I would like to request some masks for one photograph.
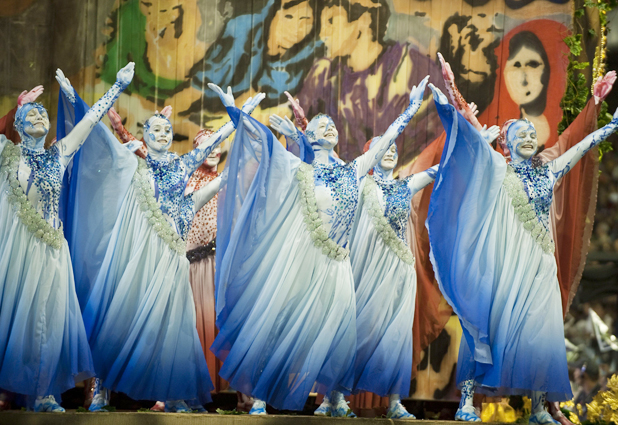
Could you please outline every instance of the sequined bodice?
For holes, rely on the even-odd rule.
[[[350,230],[355,214],[359,197],[359,182],[355,162],[344,164],[332,164],[326,165],[315,162],[312,165],[314,169],[314,180],[318,211],[328,232],[330,238],[341,246],[346,246]]]
[[[401,180],[389,179],[381,179],[374,175],[374,180],[382,192],[380,203],[384,208],[384,215],[388,220],[392,229],[400,239],[407,242],[406,234],[411,208],[411,199],[413,194],[408,185],[408,179]]]
[[[34,208],[50,225],[56,229],[60,228],[59,211],[59,205],[63,174],[65,170],[64,166],[61,164],[59,151],[55,145],[49,149],[40,151],[34,151],[21,146],[21,157],[19,167],[17,173],[17,177],[22,188],[31,204]]]
[[[185,196],[185,189],[190,177],[186,165],[181,158],[174,154],[169,154],[167,161],[157,161],[148,156],[146,160],[154,186],[155,197],[157,200],[164,215],[174,225],[175,229],[180,236],[185,239],[190,228],[194,215],[194,201],[191,195]]]
[[[509,164],[523,183],[526,194],[530,203],[533,207],[539,220],[549,232],[549,215],[553,194],[553,180],[551,179],[549,167],[546,165],[534,166],[533,167],[530,160]]]

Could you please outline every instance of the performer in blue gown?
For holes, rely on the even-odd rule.
[[[88,109],[80,123],[48,149],[43,148],[50,126],[47,110],[39,103],[26,103],[18,108],[15,119],[15,127],[22,140],[17,147],[0,135],[0,150],[2,157],[0,169],[0,388],[35,398],[33,405],[35,411],[64,412],[54,398],[74,386],[76,382],[92,377],[94,369],[76,293],[71,259],[58,212],[62,179],[67,166],[93,129],[132,79],[135,64],[131,63],[118,72],[116,84],[92,107]]]
[[[217,319],[219,333],[212,347],[213,352],[224,361],[220,374],[234,388],[256,398],[251,414],[265,414],[265,401],[279,409],[301,410],[314,384],[318,392],[331,395],[333,416],[346,416],[348,409],[342,394],[351,392],[354,382],[354,367],[356,343],[356,315],[353,277],[349,259],[348,238],[357,206],[361,179],[377,164],[420,106],[427,79],[410,93],[410,105],[368,152],[346,165],[333,155],[338,133],[331,119],[324,115],[315,116],[307,127],[306,137],[295,129],[289,120],[271,119],[274,128],[289,138],[297,138],[299,145],[312,147],[313,160],[304,162],[286,150],[266,127],[235,108],[231,89],[227,94],[212,84],[238,129],[226,166],[228,174],[219,197],[218,244],[216,263]]]
[[[166,411],[189,412],[185,399],[197,405],[210,401],[210,392],[213,388],[196,329],[195,309],[189,279],[189,263],[185,255],[185,239],[195,212],[217,193],[220,182],[219,178],[187,197],[184,193],[189,177],[198,168],[213,149],[234,131],[233,123],[228,123],[191,152],[182,156],[169,152],[173,136],[171,123],[166,116],[157,113],[146,122],[144,132],[148,153],[145,161],[130,153],[130,149],[139,149],[141,142],[123,145],[117,143],[110,148],[107,141],[93,140],[94,145],[104,146],[99,154],[99,161],[110,161],[114,167],[115,156],[125,165],[117,168],[117,177],[132,182],[127,187],[113,192],[120,206],[112,229],[89,228],[91,240],[103,240],[103,234],[110,233],[104,255],[83,311],[84,322],[93,354],[97,380],[91,411],[101,411],[109,402],[109,390],[120,391],[135,399],[166,400]],[[104,193],[112,190],[104,179],[88,179],[99,172],[101,165],[83,156],[79,164],[80,178],[87,182],[80,191]],[[82,101],[76,97],[68,79],[60,83],[67,100],[67,117],[72,117],[71,105],[78,109]],[[263,98],[259,96],[248,101],[244,106],[249,113]],[[100,214],[84,205],[91,221],[97,222]]]
[[[463,407],[472,408],[470,393],[472,389],[491,395],[527,394],[532,400],[531,424],[556,424],[544,407],[544,401],[563,401],[572,397],[567,368],[561,303],[553,241],[550,233],[548,215],[552,200],[553,186],[584,155],[618,128],[618,110],[610,123],[591,134],[560,157],[545,164],[531,159],[537,149],[536,133],[533,125],[527,120],[512,120],[503,129],[503,145],[510,153],[511,160],[508,164],[502,155],[494,151],[481,136],[479,132],[449,105],[445,96],[430,84],[447,137],[430,204],[427,222],[431,249],[430,255],[441,290],[461,320],[464,336],[460,347],[457,380],[466,401]]]
[[[399,180],[393,179],[393,171],[397,163],[397,146],[393,144],[373,169],[373,173],[363,180],[356,218],[350,234],[350,256],[356,291],[357,352],[356,356],[354,392],[367,391],[390,398],[387,417],[397,419],[415,419],[413,415],[407,412],[400,402],[400,396],[408,397],[412,370],[412,331],[416,298],[416,281],[415,260],[407,239],[407,230],[411,208],[412,196],[434,181],[438,166]],[[376,143],[376,138],[366,144],[365,151]]]

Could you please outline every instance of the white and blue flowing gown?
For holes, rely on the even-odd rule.
[[[196,329],[195,309],[189,279],[189,264],[184,251],[184,245],[173,220],[168,221],[161,212],[161,187],[151,188],[149,167],[126,148],[106,129],[91,134],[84,145],[98,146],[98,158],[95,149],[84,150],[71,183],[78,208],[74,246],[93,248],[92,264],[84,258],[83,268],[87,283],[86,298],[82,308],[85,327],[92,350],[96,374],[107,388],[125,393],[134,399],[157,400],[183,400],[197,399],[201,402],[211,401],[210,392],[213,388]],[[181,176],[174,181],[183,197],[188,173],[180,172]],[[110,178],[96,179],[101,173],[101,163],[116,172]],[[182,230],[189,227],[193,212],[183,211]],[[65,102],[65,120],[74,118],[70,103]],[[174,154],[170,154],[176,166],[184,170],[182,160]],[[113,213],[115,218],[110,221],[108,215]],[[104,203],[96,203],[97,195]],[[87,219],[81,215],[88,211]]]
[[[137,166],[135,155],[122,146],[104,123],[99,122],[93,129],[87,140],[71,161],[64,176],[60,202],[59,213],[64,225],[64,231],[70,250],[74,273],[76,290],[81,309],[83,310],[90,294],[93,284],[102,264],[117,217]],[[60,91],[58,106],[57,129],[58,141],[71,131],[75,124],[81,120],[90,107],[75,93],[76,100],[73,104],[68,100],[64,92]]]
[[[211,349],[224,362],[220,374],[235,389],[264,401],[279,409],[301,410],[315,382],[317,391],[323,393],[336,390],[349,394],[353,384],[356,336],[354,290],[348,250],[344,248],[358,197],[358,178],[354,164],[326,166],[305,164],[285,150],[266,127],[236,108],[228,108],[229,115],[237,125],[236,136],[226,166],[227,176],[223,179],[219,195],[216,264],[216,299],[218,334]],[[330,205],[332,216],[326,219],[320,206]],[[245,120],[249,120],[257,134],[246,128]],[[340,202],[333,203],[333,191],[338,194]]]
[[[412,363],[412,332],[416,295],[416,275],[413,255],[406,240],[406,234],[413,193],[408,184],[414,175],[402,180],[387,180],[367,175],[362,184],[363,188],[355,222],[350,235],[350,257],[356,287],[357,329],[357,349],[354,392],[367,391],[383,396],[398,394],[402,397],[408,396],[410,387]]]
[[[15,146],[9,141],[4,148],[0,142],[0,296],[0,388],[17,393],[32,396],[58,395],[75,386],[75,382],[94,376],[94,368],[76,293],[70,254],[58,215],[58,204],[62,175],[65,170],[58,147],[54,146],[45,152],[30,151],[24,146]]]
[[[551,236],[547,228],[547,218],[552,188],[547,179],[536,179],[541,186],[532,189],[525,187],[513,166],[507,164],[503,156],[493,150],[472,127],[452,106],[436,104],[447,134],[447,139],[431,199],[427,221],[431,248],[430,255],[441,290],[461,321],[464,337],[461,342],[458,365],[457,382],[473,379],[478,392],[494,395],[518,394],[531,396],[533,391],[546,392],[548,401],[563,401],[572,397],[568,376],[560,292]],[[534,173],[545,174],[547,170],[540,166]],[[531,202],[527,191],[536,196]]]

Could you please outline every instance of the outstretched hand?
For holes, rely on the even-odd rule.
[[[114,107],[111,107],[107,114],[110,120],[112,127],[119,133],[119,129],[123,127],[122,124],[122,120],[120,115],[115,111]]]
[[[449,84],[447,83],[454,83],[455,80],[454,73],[453,73],[449,63],[445,61],[442,55],[438,51],[437,55],[441,65],[442,75],[445,82],[448,88]]]
[[[616,71],[612,70],[603,76],[598,78],[594,84],[593,91],[593,95],[595,99],[595,104],[597,105],[605,100],[607,96],[611,91],[614,84],[616,80]]]
[[[269,118],[269,122],[271,127],[278,132],[288,137],[293,137],[296,133],[296,129],[294,125],[290,119],[286,116],[282,118],[276,115],[271,115]]]
[[[496,125],[490,126],[492,127],[487,128],[487,125],[484,125],[480,131],[482,138],[491,144],[494,140],[496,140],[500,134],[500,127]]]
[[[29,91],[24,91],[19,95],[17,103],[18,107],[28,103],[35,102],[38,97],[43,93],[44,89],[45,88],[41,85],[35,87]]]
[[[212,90],[216,92],[225,107],[234,107],[235,103],[233,93],[231,87],[228,86],[227,93],[224,93],[222,89],[217,85],[213,83],[208,83],[208,87]]]
[[[410,98],[410,103],[416,102],[418,104],[422,103],[422,101],[426,87],[428,83],[429,78],[428,74],[419,84],[418,86],[413,86],[413,87],[410,93],[409,100]]]
[[[296,125],[300,127],[304,130],[307,124],[307,119],[305,113],[298,100],[293,98],[288,91],[284,91],[284,93],[288,99],[290,105],[293,111],[295,118]]]
[[[433,94],[434,101],[439,104],[443,105],[447,105],[448,104],[448,100],[447,98],[442,91],[435,86],[433,84],[429,83],[429,87]]]
[[[263,93],[259,93],[254,97],[249,97],[245,102],[241,108],[243,112],[250,115],[259,104],[265,97],[266,95]],[[231,93],[229,86],[228,88],[228,93]]]
[[[169,119],[171,117],[172,113],[173,110],[171,105],[167,105],[162,109],[160,113],[164,116]]]
[[[56,76],[55,78],[59,84],[61,89],[65,95],[71,102],[75,102],[75,94],[74,89],[68,78],[64,74],[62,70],[58,68],[56,71]]]
[[[130,62],[117,73],[117,82],[125,89],[131,82],[134,75],[135,64],[134,62]]]

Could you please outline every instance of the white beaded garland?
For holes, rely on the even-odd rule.
[[[138,162],[138,168],[133,177],[133,183],[137,192],[137,198],[140,208],[159,237],[174,251],[179,255],[185,256],[186,246],[185,242],[176,232],[163,216],[155,197],[154,192],[150,184],[147,163],[139,157]]]
[[[555,252],[555,246],[550,234],[541,223],[537,217],[533,207],[528,201],[528,198],[525,192],[523,184],[513,169],[507,165],[507,170],[503,185],[508,195],[511,199],[511,203],[513,206],[517,217],[523,224],[524,229],[530,233],[532,237],[536,242],[542,248],[544,252],[552,254]]]
[[[8,192],[7,200],[13,207],[22,224],[38,239],[55,249],[60,249],[64,238],[62,221],[58,230],[53,228],[35,209],[29,201],[17,179],[17,173],[21,152],[18,146],[8,143],[2,151],[2,165],[0,168],[0,176],[5,174],[13,193]]]
[[[315,195],[315,186],[313,176],[313,166],[302,162],[296,174],[296,179],[298,180],[300,189],[300,199],[301,209],[307,229],[314,244],[323,254],[336,261],[342,261],[349,257],[349,250],[340,246],[329,237],[318,214],[317,203]]]
[[[405,242],[400,239],[392,228],[381,207],[377,195],[377,185],[373,177],[369,175],[366,179],[363,191],[363,197],[367,210],[378,233],[389,248],[405,263],[415,265],[415,258],[411,251],[409,246]]]

